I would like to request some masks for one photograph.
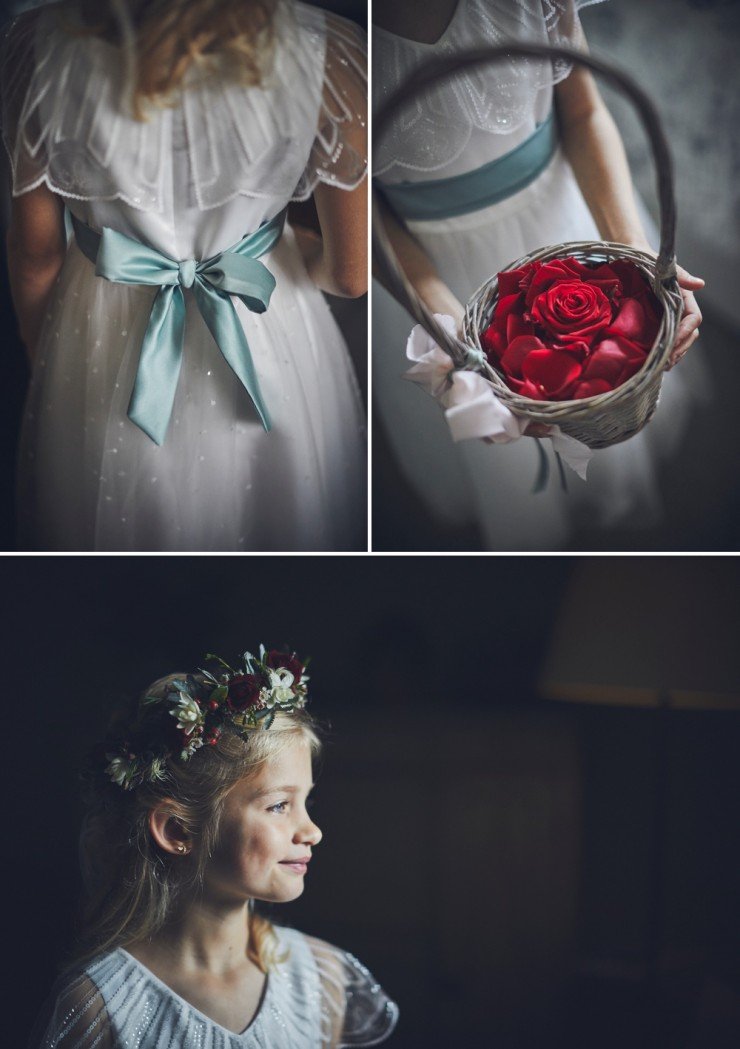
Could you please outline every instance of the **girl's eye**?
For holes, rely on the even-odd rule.
[[[288,801],[282,801],[278,803],[269,807],[268,807],[267,811],[279,813],[282,813],[286,811],[288,805]]]

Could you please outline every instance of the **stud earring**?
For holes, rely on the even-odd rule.
[[[179,843],[176,847],[179,854],[180,853],[184,853],[186,852],[186,848],[184,844]]]

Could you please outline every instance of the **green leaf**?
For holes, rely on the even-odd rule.
[[[209,701],[215,701],[221,703],[227,698],[228,692],[228,686],[224,685],[220,685],[215,688],[212,691],[209,695]]]
[[[233,672],[232,669],[226,661],[219,656],[212,653],[207,653],[205,657],[207,661],[213,660],[228,670]]]

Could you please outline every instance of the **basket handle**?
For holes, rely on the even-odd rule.
[[[669,284],[676,278],[675,243],[676,214],[672,158],[656,108],[644,90],[626,73],[591,55],[566,47],[511,42],[501,46],[469,50],[456,56],[436,57],[425,63],[385,102],[374,118],[374,139],[379,142],[394,115],[430,87],[468,68],[479,67],[512,55],[541,58],[560,58],[585,67],[601,75],[624,93],[634,105],[649,140],[655,165],[660,214],[660,249],[655,265],[655,283]],[[458,367],[471,363],[471,356],[475,351],[443,329],[405,276],[385,229],[379,209],[378,190],[373,189],[373,251],[377,265],[393,295],[451,356]]]

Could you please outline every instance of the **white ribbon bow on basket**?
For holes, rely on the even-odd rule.
[[[487,438],[495,443],[507,444],[519,439],[528,425],[528,420],[514,415],[495,395],[491,384],[479,373],[465,369],[456,369],[450,356],[441,349],[421,325],[415,325],[407,341],[406,355],[414,364],[403,376],[418,384],[439,401],[443,408],[453,441]],[[587,445],[563,433],[557,425],[550,425],[547,436],[551,440],[553,448],[575,473],[585,481],[588,463],[594,453]],[[456,335],[456,326],[452,316],[435,314],[435,318],[451,335]]]

